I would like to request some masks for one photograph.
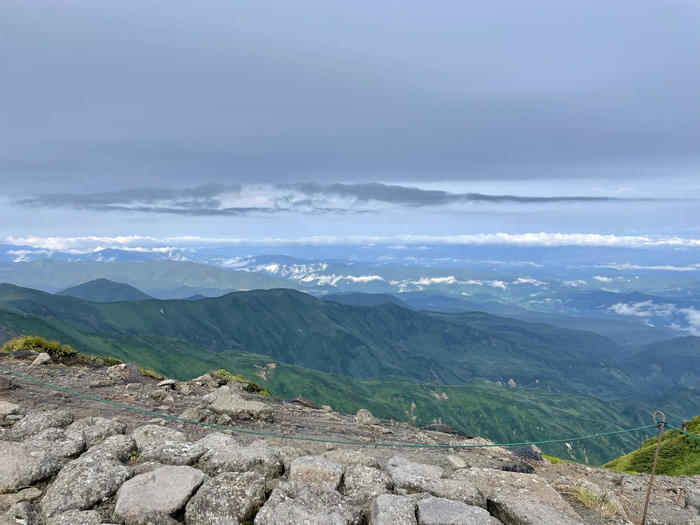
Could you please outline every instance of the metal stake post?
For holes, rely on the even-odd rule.
[[[650,500],[653,483],[658,460],[659,453],[666,420],[664,413],[660,411],[656,411],[653,415],[654,422],[656,423],[659,428],[659,433],[652,468],[648,485],[648,488],[642,518],[641,525],[646,525],[646,522],[648,507]],[[657,415],[661,416],[661,420],[657,420]]]

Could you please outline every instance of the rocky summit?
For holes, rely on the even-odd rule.
[[[38,359],[36,354],[0,355],[0,367],[90,396],[51,388],[7,372],[0,372],[0,525],[178,524],[331,525],[523,525],[614,524],[639,523],[649,476],[621,474],[568,462],[550,463],[534,449],[463,448],[459,445],[489,444],[483,439],[418,429],[407,424],[377,419],[365,410],[352,416],[296,400],[285,401],[251,392],[250,384],[216,371],[185,382],[157,378],[130,365],[69,365]],[[655,481],[647,524],[700,524],[700,477],[658,477]],[[393,447],[377,445],[384,442],[444,446],[439,448]]]

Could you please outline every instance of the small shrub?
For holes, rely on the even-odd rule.
[[[144,368],[138,368],[139,371],[143,376],[151,378],[155,380],[160,380],[164,379],[164,377],[153,370]]]
[[[122,361],[116,358],[110,357],[101,357],[100,360],[101,358],[103,364],[108,367],[113,366],[120,364],[122,364]]]
[[[137,460],[141,455],[141,451],[139,450],[135,450],[131,452],[130,453],[128,457],[128,461],[133,462]]]
[[[215,381],[221,385],[224,385],[233,382],[239,383],[244,385],[243,390],[247,392],[261,395],[271,397],[271,393],[266,389],[258,385],[254,382],[246,378],[241,374],[234,374],[224,369],[210,371],[209,374]]]
[[[24,350],[47,353],[53,358],[59,360],[67,358],[75,358],[79,353],[69,345],[63,345],[54,340],[48,340],[38,336],[22,336],[8,341],[3,347],[3,352],[12,352]]]
[[[620,515],[620,510],[614,502],[609,499],[607,495],[600,495],[584,485],[567,485],[562,487],[562,492],[568,495],[588,509],[597,510],[601,515],[611,517]]]

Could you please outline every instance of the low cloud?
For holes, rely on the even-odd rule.
[[[669,326],[677,330],[684,331],[696,336],[700,336],[700,311],[692,307],[682,308],[678,308],[675,304],[667,303],[656,303],[649,300],[647,301],[632,303],[617,303],[611,306],[608,310],[619,315],[637,317],[642,319],[651,326],[650,319],[657,318],[669,319],[675,316],[676,320],[680,316],[684,316],[687,323],[687,327],[682,327],[677,323],[673,323]]]
[[[615,197],[585,196],[539,196],[493,195],[477,193],[458,193],[379,183],[333,184],[305,183],[266,185],[267,186],[209,183],[187,188],[134,188],[86,194],[68,193],[45,194],[14,200],[13,205],[25,207],[65,208],[106,212],[170,214],[188,216],[235,216],[287,212],[307,214],[350,213],[378,212],[389,207],[435,207],[485,203],[546,204],[572,202],[590,203],[629,200]],[[652,199],[631,199],[641,201]]]

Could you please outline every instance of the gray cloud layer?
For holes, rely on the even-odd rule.
[[[452,204],[493,203],[544,204],[564,202],[583,202],[587,203],[649,199],[624,199],[608,197],[573,196],[537,196],[489,195],[478,193],[459,193],[377,183],[339,184],[302,183],[257,187],[256,201],[265,204],[253,206],[240,204],[246,202],[246,186],[209,183],[189,188],[133,188],[108,192],[77,194],[64,193],[40,195],[14,201],[14,205],[30,207],[65,208],[100,211],[175,214],[186,216],[235,216],[262,213],[293,212],[314,214],[335,213],[361,213],[371,211],[361,206],[372,202],[407,207],[447,206]]]
[[[0,3],[0,62],[4,65],[0,90],[0,179],[4,191],[22,195],[31,184],[55,190],[84,188],[88,192],[138,185],[194,185],[199,179],[223,182],[385,181],[600,176],[658,177],[658,166],[697,166],[700,131],[700,68],[698,63],[700,4],[689,0],[609,0],[444,2],[309,1],[260,0],[185,2],[180,0],[120,1],[71,0],[66,2],[7,0]]]

